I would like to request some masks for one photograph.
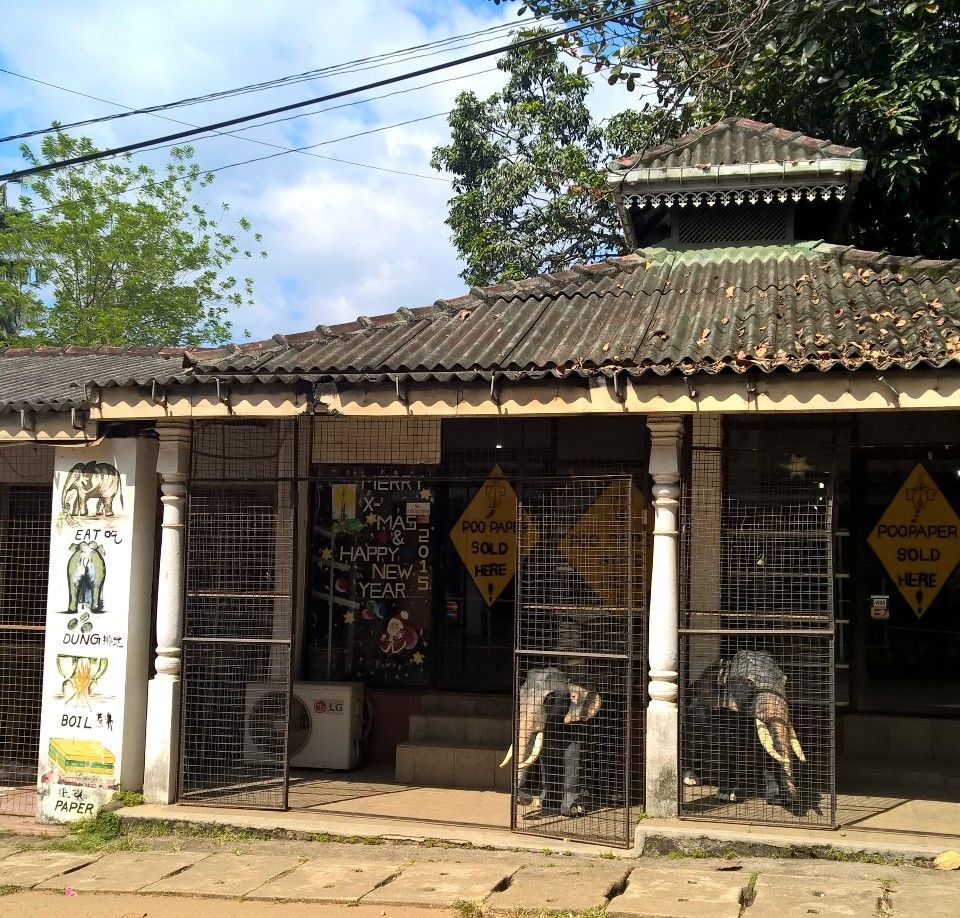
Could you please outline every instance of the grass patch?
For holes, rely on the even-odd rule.
[[[144,804],[144,797],[141,792],[126,790],[117,790],[112,797],[112,801],[121,803],[124,807],[132,807],[139,806]]]
[[[464,900],[459,900],[454,903],[453,907],[459,918],[484,918],[488,914],[482,904]]]
[[[745,886],[741,889],[739,898],[741,909],[749,908],[754,902],[756,898],[756,888],[758,879],[760,874],[757,870],[751,873]]]
[[[598,856],[600,859],[613,860],[617,859],[617,855],[611,851],[603,851]]]
[[[17,892],[21,891],[22,887],[16,885],[8,884],[0,884],[0,896],[4,896],[13,894]]]

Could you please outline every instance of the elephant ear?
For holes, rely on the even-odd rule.
[[[581,685],[570,683],[570,705],[563,721],[568,724],[572,722],[582,722],[590,719],[598,713],[602,705],[601,697],[599,693]]]

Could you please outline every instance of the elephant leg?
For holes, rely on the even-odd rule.
[[[767,804],[773,805],[779,802],[781,793],[779,784],[773,770],[765,767],[763,771],[764,785],[764,797]]]
[[[102,593],[104,578],[100,572],[95,572],[90,579],[91,589],[91,611],[97,613],[103,612]]]
[[[78,595],[79,589],[79,579],[75,577],[72,571],[68,567],[68,581],[69,599],[67,613],[74,614],[77,612],[79,599]]]
[[[564,765],[564,774],[563,795],[560,811],[562,816],[569,817],[583,816],[585,811],[580,798],[580,766],[581,746],[580,742],[572,742],[567,745],[563,755]]]

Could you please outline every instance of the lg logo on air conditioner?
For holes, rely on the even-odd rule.
[[[319,715],[327,713],[336,714],[340,714],[344,713],[344,704],[340,701],[326,701],[322,699],[316,699],[313,704],[314,712]]]

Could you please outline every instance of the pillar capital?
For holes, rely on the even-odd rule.
[[[162,479],[176,480],[177,476],[183,476],[184,482],[188,471],[189,453],[191,438],[191,425],[189,421],[176,420],[158,423],[156,428],[159,439],[159,451],[157,469]]]

